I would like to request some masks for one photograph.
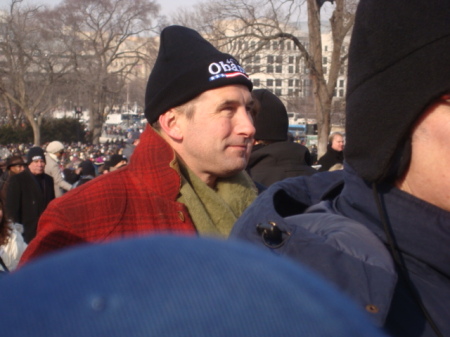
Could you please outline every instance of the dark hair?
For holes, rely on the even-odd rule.
[[[0,210],[2,211],[2,215],[0,218],[0,245],[3,245],[7,243],[9,239],[11,230],[9,226],[8,227],[8,222],[6,218],[3,200],[0,197]]]

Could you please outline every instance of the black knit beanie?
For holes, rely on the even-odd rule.
[[[254,138],[257,140],[274,141],[286,141],[287,139],[289,121],[286,109],[281,100],[267,89],[257,89],[252,92],[252,96],[258,101],[259,109],[254,121],[254,124],[256,131]]]
[[[34,147],[30,148],[27,154],[27,163],[28,165],[33,161],[41,159],[42,160],[45,162],[45,157],[43,149],[39,147]]]
[[[359,4],[349,52],[345,160],[361,177],[370,182],[377,182],[398,177],[403,173],[409,164],[411,143],[409,137],[415,122],[428,106],[443,94],[450,91],[450,1],[444,0],[361,0]]]
[[[168,26],[162,32],[160,38],[160,49],[153,69],[148,80],[145,99],[145,115],[149,123],[157,121],[159,116],[171,108],[184,104],[205,91],[233,84],[242,84],[252,90],[252,84],[244,70],[232,56],[219,51],[194,30],[180,26]]]

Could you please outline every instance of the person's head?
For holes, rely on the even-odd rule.
[[[448,111],[448,103],[442,99],[443,95],[450,92],[450,7],[447,0],[395,0],[361,0],[358,6],[349,53],[348,74],[345,159],[348,165],[354,169],[359,176],[369,183],[387,182],[401,186],[406,177],[413,179],[420,179],[425,189],[449,190],[446,158],[450,157],[449,151],[445,146],[440,147],[439,138],[443,133],[450,134],[450,126],[443,111]],[[428,202],[437,203],[422,193],[418,194],[411,186],[411,193]],[[439,151],[439,157],[429,157]],[[440,185],[432,184],[438,178]],[[412,175],[413,171],[417,172],[420,176]],[[423,161],[420,167],[418,161]]]
[[[6,162],[6,166],[8,171],[10,175],[14,175],[19,173],[26,169],[26,165],[22,157],[23,156],[15,155],[10,157],[9,157]]]
[[[120,154],[115,154],[113,155],[112,155],[109,161],[110,169],[110,171],[113,171],[126,165],[127,165],[127,158]]]
[[[344,150],[344,138],[342,134],[338,132],[335,132],[331,134],[329,138],[329,144],[332,149],[336,151],[340,152]]]
[[[201,179],[211,186],[217,178],[230,176],[245,169],[250,152],[255,130],[252,123],[251,106],[253,101],[251,96],[252,84],[244,70],[232,56],[219,51],[192,29],[179,26],[171,26],[164,29],[161,34],[160,47],[157,59],[147,84],[145,114],[148,122],[158,129],[163,137],[172,147],[184,163]]]
[[[286,108],[285,106],[279,98],[267,89],[256,89],[258,90],[253,90],[252,95],[258,107],[258,110],[256,114],[254,123],[256,131],[254,136],[255,140],[260,141],[271,142],[286,141],[288,135],[289,121]]]
[[[34,175],[39,175],[44,173],[46,161],[45,163],[45,157],[43,149],[39,147],[33,147],[28,151],[27,156],[27,162],[29,171]]]
[[[58,159],[62,158],[62,157],[64,153],[64,146],[61,142],[57,141],[52,141],[47,145],[46,150],[47,153],[54,154]]]
[[[78,167],[80,168],[80,175],[83,176],[90,176],[95,177],[96,173],[95,167],[91,160],[86,160],[82,162],[81,162]]]

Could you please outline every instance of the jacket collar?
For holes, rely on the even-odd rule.
[[[140,142],[136,147],[126,167],[131,174],[139,189],[139,184],[143,184],[145,188],[152,192],[171,199],[175,200],[178,195],[181,184],[181,178],[176,164],[176,156],[174,151],[168,143],[148,124],[140,138]]]
[[[450,213],[387,184],[380,184],[377,189],[385,209],[387,218],[392,229],[399,248],[405,255],[413,257],[417,261],[421,261],[445,274],[450,277],[450,251],[447,246],[450,241]],[[344,188],[336,203],[337,210],[344,215],[356,220],[370,228],[382,241],[386,242],[385,236],[380,219],[373,194],[372,187],[356,174],[353,169],[346,165],[344,176],[345,183]]]

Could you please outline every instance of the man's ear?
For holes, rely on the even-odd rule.
[[[178,141],[183,139],[183,135],[180,122],[181,122],[182,115],[174,109],[171,109],[159,116],[159,123],[162,131],[166,134],[171,138]]]

